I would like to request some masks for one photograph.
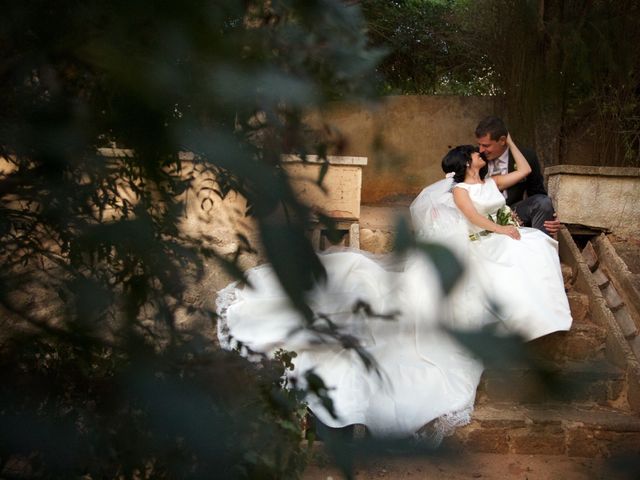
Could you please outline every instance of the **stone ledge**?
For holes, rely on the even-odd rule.
[[[534,340],[528,343],[528,348],[531,354],[538,358],[560,362],[594,360],[604,356],[605,344],[607,333],[603,327],[590,321],[585,321],[584,323],[574,322],[568,332],[557,332]]]
[[[583,362],[570,361],[561,365],[546,362],[547,373],[542,373],[533,367],[509,368],[501,370],[486,370],[483,374],[478,391],[479,395],[476,405],[483,404],[487,405],[491,402],[516,402],[529,405],[550,402],[570,402],[576,405],[601,405],[616,406],[620,400],[626,405],[624,385],[626,378],[625,371],[602,360]]]
[[[589,408],[552,404],[541,406],[530,405],[525,407],[508,404],[494,404],[494,406],[479,406],[474,413],[472,423],[457,430],[452,436],[445,439],[444,446],[454,450],[469,452],[515,453],[524,454],[547,454],[551,452],[562,455],[592,457],[609,457],[627,453],[640,454],[640,418],[633,414],[601,407]]]
[[[578,175],[599,176],[628,177],[640,177],[640,168],[630,167],[601,167],[593,166],[571,165],[557,165],[545,168],[544,173],[545,176],[549,176],[559,174],[569,174]]]
[[[135,153],[134,149],[118,148],[107,147],[97,148],[97,152],[101,155],[108,158],[130,158],[134,157]],[[195,159],[195,155],[193,152],[183,151],[179,151],[178,154],[178,158],[182,161],[192,161]]]
[[[611,232],[623,237],[634,238],[640,236],[640,168],[589,167],[565,165],[546,168],[545,175],[549,194],[560,219],[563,223],[573,225],[573,230],[593,230]]]
[[[328,155],[325,160],[331,165],[367,166],[368,162],[368,157],[352,156],[334,156]],[[128,158],[133,157],[135,153],[133,149],[104,147],[96,149],[100,155],[111,158]],[[281,156],[281,161],[285,163],[297,162],[317,164],[322,164],[326,161],[317,155],[308,155],[303,159],[299,154],[286,154]],[[186,151],[182,151],[178,152],[179,160],[187,161],[192,160],[196,157],[193,152]]]
[[[537,423],[549,425],[554,424],[561,424],[572,426],[588,427],[599,430],[609,430],[619,432],[640,432],[640,417],[631,413],[602,407],[585,408],[556,404],[517,406],[510,404],[492,404],[495,406],[480,406],[474,412],[473,417],[474,421],[493,426],[504,425],[508,426],[515,424],[533,425]]]
[[[97,148],[99,154],[105,157],[114,158],[129,158],[134,156],[134,150],[130,149],[116,148],[112,148],[107,147],[103,148]]]
[[[304,158],[298,154],[286,154],[281,156],[281,161],[284,163],[296,162],[322,164],[327,162],[331,165],[367,166],[368,161],[368,157],[350,156],[327,156],[326,159],[321,158],[317,155],[308,155]]]

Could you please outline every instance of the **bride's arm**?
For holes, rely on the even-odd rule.
[[[521,152],[515,144],[509,133],[507,136],[507,144],[514,157],[516,169],[514,171],[504,175],[497,175],[492,177],[501,191],[506,189],[514,185],[527,177],[532,172],[531,167]]]
[[[520,234],[517,228],[513,226],[502,226],[497,224],[479,213],[474,206],[470,198],[468,191],[462,188],[453,188],[453,197],[456,205],[468,220],[475,225],[488,231],[507,235],[515,239],[520,239]]]

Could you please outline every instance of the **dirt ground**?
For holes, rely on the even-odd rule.
[[[640,470],[628,465],[614,465],[602,459],[577,458],[573,457],[545,455],[489,454],[475,453],[456,458],[447,457],[407,458],[391,458],[379,459],[355,470],[355,479],[360,480],[432,479],[437,480],[467,480],[471,479],[494,480],[629,480],[640,478]],[[305,472],[303,480],[338,480],[345,477],[336,469],[312,464]]]

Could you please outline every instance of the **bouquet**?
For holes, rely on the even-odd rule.
[[[522,222],[517,215],[509,206],[505,205],[499,209],[496,213],[487,215],[488,218],[495,223],[502,226],[511,225],[517,227],[522,226]],[[488,235],[493,232],[486,230],[469,234],[469,239],[473,241],[481,240],[479,238]]]
[[[509,206],[505,205],[499,209],[496,213],[487,215],[489,219],[499,225],[503,226],[510,225],[518,227],[522,225],[522,223],[515,212]]]

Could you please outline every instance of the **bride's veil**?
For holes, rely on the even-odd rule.
[[[464,216],[456,206],[453,200],[452,188],[454,184],[453,175],[448,173],[447,177],[423,189],[410,206],[411,219],[418,239],[432,241],[448,243],[453,240],[467,240],[467,224]]]

